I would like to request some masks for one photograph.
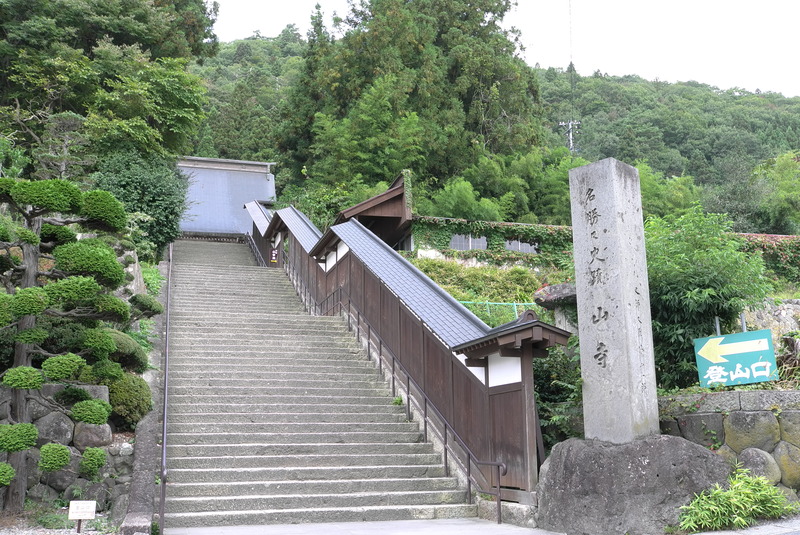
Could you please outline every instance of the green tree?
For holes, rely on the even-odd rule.
[[[646,247],[656,365],[659,384],[665,388],[689,386],[698,380],[692,344],[693,339],[707,336],[714,330],[714,318],[719,317],[722,325],[730,329],[744,307],[760,305],[769,289],[761,257],[743,252],[741,238],[731,233],[731,222],[721,215],[704,214],[699,206],[679,217],[649,218],[645,224]]]
[[[753,178],[754,183],[762,183],[769,194],[762,196],[757,207],[760,218],[762,222],[761,228],[768,233],[777,234],[800,234],[800,155],[796,152],[791,151],[768,160],[756,167]]]
[[[80,330],[98,320],[125,323],[130,316],[129,304],[109,294],[124,282],[124,272],[110,246],[100,239],[76,241],[72,226],[103,231],[118,232],[124,230],[126,223],[125,207],[111,195],[101,190],[82,192],[75,183],[64,179],[28,180],[24,174],[25,154],[0,143],[0,161],[9,161],[0,178],[0,201],[11,216],[0,220],[0,280],[6,292],[0,295],[0,324],[6,332],[13,334],[13,364],[3,377],[3,384],[13,389],[9,410],[11,424],[30,425],[28,403],[43,381],[42,371],[32,366],[60,356],[47,344],[53,320],[62,323],[73,322]],[[9,512],[22,512],[27,486],[26,447],[9,452],[8,462],[16,474],[6,493],[4,509]],[[97,338],[86,334],[81,344],[80,355],[96,355]],[[50,370],[63,370],[63,363],[43,366]],[[38,150],[37,154],[49,154],[48,150]]]

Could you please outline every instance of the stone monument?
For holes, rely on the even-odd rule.
[[[716,482],[723,482],[731,469],[723,458],[707,449],[678,437],[660,435],[651,321],[639,177],[635,168],[610,158],[570,171],[570,184],[577,302],[583,385],[584,440],[572,439],[556,445],[542,468],[538,490],[537,524],[545,529],[579,535],[615,534],[646,535],[663,532],[664,526],[678,522],[679,507]]]

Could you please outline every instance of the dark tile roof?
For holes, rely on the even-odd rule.
[[[264,235],[269,225],[273,212],[264,207],[262,204],[257,201],[252,201],[244,204],[244,209],[246,209],[253,221],[256,227],[262,236]]]
[[[281,220],[298,241],[307,254],[316,244],[322,235],[321,231],[307,218],[307,216],[298,210],[294,206],[290,206],[277,211],[273,214]]]
[[[373,234],[355,219],[344,223],[332,226],[331,230],[349,247],[351,251],[403,301],[447,344],[451,347],[483,336],[489,331],[489,327],[424,274]]]

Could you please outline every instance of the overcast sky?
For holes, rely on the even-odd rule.
[[[669,82],[694,80],[723,88],[739,87],[751,91],[757,90],[778,92],[788,96],[800,96],[800,75],[797,71],[798,37],[800,33],[800,0],[761,0],[754,2],[722,0],[518,0],[518,5],[506,18],[505,24],[521,30],[525,59],[532,65],[566,68],[572,58],[580,75],[589,75],[597,70],[612,75],[636,74],[648,80],[658,79]],[[288,24],[295,23],[303,35],[308,30],[310,17],[316,3],[320,4],[329,27],[334,12],[344,16],[347,12],[348,0],[217,0],[221,8],[214,30],[222,42],[249,37],[257,30],[265,37],[275,37]]]

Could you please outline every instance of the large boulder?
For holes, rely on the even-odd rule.
[[[75,425],[71,418],[65,414],[60,412],[52,412],[35,421],[34,425],[36,426],[39,432],[37,442],[37,446],[41,446],[48,443],[56,443],[64,445],[68,445],[72,442],[74,429]]]
[[[679,507],[688,503],[699,493],[717,483],[724,483],[730,472],[730,467],[724,459],[705,448],[679,437],[660,435],[620,445],[588,440],[570,439],[555,446],[548,461],[548,468],[541,476],[538,489],[539,501],[537,525],[544,529],[576,535],[595,535],[599,533],[640,535],[663,533],[664,526],[678,524]]]
[[[776,485],[781,481],[782,476],[780,467],[773,456],[766,452],[755,448],[747,448],[740,453],[739,457],[739,461],[745,469],[749,469],[749,474],[755,477],[761,476],[767,479],[771,484]],[[779,452],[777,446],[775,452]]]
[[[73,444],[76,448],[82,452],[89,447],[102,447],[111,444],[113,438],[111,429],[108,424],[97,425],[84,422],[77,422],[75,426]]]
[[[768,411],[740,411],[731,413],[724,419],[725,443],[738,453],[748,448],[757,448],[771,453],[781,439],[781,432],[780,425],[775,415]]]

